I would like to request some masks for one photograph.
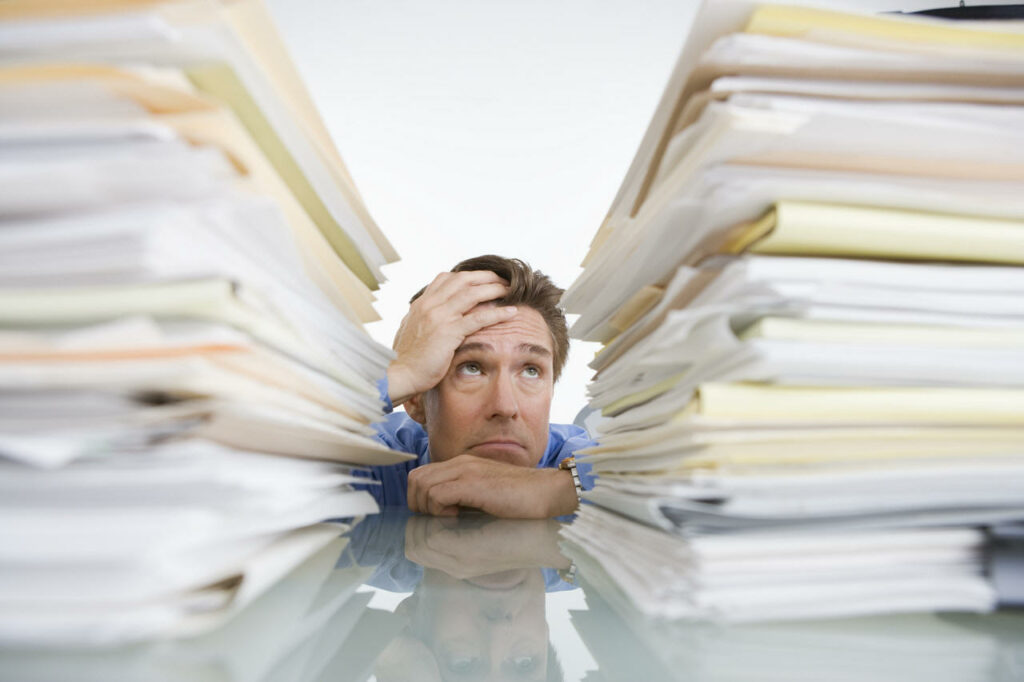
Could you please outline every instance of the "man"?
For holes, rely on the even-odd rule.
[[[417,455],[414,461],[389,467],[374,467],[371,475],[383,485],[368,487],[382,505],[407,505],[412,511],[436,515],[454,515],[466,507],[509,518],[543,518],[571,513],[578,507],[577,472],[584,490],[593,485],[588,466],[574,464],[574,451],[592,444],[581,427],[548,424],[554,385],[568,356],[568,336],[564,315],[557,305],[562,292],[548,277],[518,260],[484,255],[461,262],[450,272],[441,274],[415,296],[395,338],[396,355],[380,388],[388,409],[403,404],[407,413],[392,413],[378,428],[378,438],[389,447]]]

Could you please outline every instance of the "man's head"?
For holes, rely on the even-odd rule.
[[[509,283],[509,291],[505,297],[494,300],[495,304],[505,306],[527,306],[540,314],[549,330],[554,352],[553,365],[555,382],[559,377],[568,355],[569,339],[565,314],[558,305],[564,290],[556,286],[549,277],[538,270],[534,270],[522,260],[505,258],[497,255],[484,255],[461,261],[450,272],[488,271],[494,273]],[[410,300],[411,304],[425,292],[423,287]]]
[[[568,355],[568,333],[564,315],[557,305],[562,292],[548,277],[519,260],[489,255],[462,261],[451,272],[491,270],[509,283],[509,291],[503,298],[482,305],[516,306],[516,313],[512,317],[467,336],[457,349],[447,373],[435,388],[408,401],[405,408],[411,417],[425,426],[429,437],[432,461],[442,461],[466,453],[523,466],[535,467],[547,447],[549,413],[554,384]],[[413,302],[422,294],[422,290],[413,297]]]
[[[413,593],[398,605],[394,614],[407,619],[407,625],[382,651],[375,664],[374,673],[381,682],[396,680],[529,680],[564,680],[564,671],[550,640],[545,613],[545,585],[542,571],[535,568],[513,569],[497,574],[467,579],[455,578],[438,569],[424,567],[422,580]]]

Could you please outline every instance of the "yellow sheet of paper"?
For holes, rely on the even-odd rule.
[[[758,338],[820,343],[842,343],[929,346],[942,347],[947,346],[980,348],[1003,347],[1019,348],[1024,346],[1024,330],[1019,329],[965,328],[945,326],[888,324],[813,320],[781,317],[765,317],[743,330],[738,337],[744,340]]]
[[[765,216],[746,227],[725,248],[727,252],[749,251],[753,253],[957,261],[1024,264],[1024,222],[972,216],[962,216],[883,208],[821,204],[781,200]]]
[[[849,44],[854,41],[876,47],[884,40],[908,46],[932,46],[946,48],[972,48],[987,51],[1003,50],[1024,52],[1024,33],[1001,30],[990,23],[975,22],[966,26],[960,22],[949,22],[926,17],[893,17],[864,15],[819,8],[781,5],[763,5],[754,10],[745,28],[745,32]]]
[[[866,422],[883,424],[887,423],[1024,425],[1024,389],[1001,389],[926,387],[872,387],[858,388],[804,387],[735,383],[710,383],[701,385],[687,410],[687,415],[713,419],[794,422],[824,421],[837,423]]]
[[[824,452],[831,444],[841,442],[881,442],[894,443],[931,441],[936,442],[952,441],[977,443],[983,441],[1024,443],[1024,430],[1014,426],[1006,426],[884,425],[873,425],[868,429],[862,425],[842,426],[805,424],[728,427],[716,428],[694,428],[694,424],[684,421],[668,421],[656,427],[600,437],[600,444],[578,451],[588,456],[624,458],[658,456],[673,450],[695,457],[708,448],[740,446],[755,448],[761,445],[788,444],[806,444]]]
[[[884,466],[883,461],[941,459],[991,457],[1019,457],[1024,450],[1024,431],[1019,431],[1017,438],[998,440],[976,440],[971,433],[960,439],[922,437],[900,441],[886,439],[836,440],[828,442],[791,442],[715,445],[700,449],[680,462],[675,471],[684,472],[700,469],[712,469],[763,466],[867,463],[873,467]]]
[[[96,14],[143,10],[160,4],[167,0],[91,0],[87,3],[80,0],[4,0],[0,5],[0,20],[36,19],[75,16],[86,16]]]
[[[608,323],[620,332],[626,330],[658,303],[665,291],[664,287],[649,285],[642,288],[618,310]]]

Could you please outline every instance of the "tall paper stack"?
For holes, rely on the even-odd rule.
[[[365,334],[382,265],[398,257],[369,216],[259,1],[74,3],[13,0],[0,9],[0,374],[0,643],[42,645],[130,641],[202,628],[222,620],[338,534],[304,529],[326,518],[357,516],[377,511],[370,495],[352,490],[351,465],[392,463],[408,458],[376,443],[369,423],[383,415],[375,383],[383,375],[391,353]]]
[[[1024,516],[1024,239],[1024,29],[1019,22],[979,23],[716,1],[704,7],[639,152],[585,262],[585,271],[564,296],[568,311],[580,315],[572,334],[605,344],[592,363],[591,406],[602,414],[593,424],[600,444],[586,454],[601,478],[568,536],[599,560],[644,613],[669,617],[750,620],[942,609],[988,610],[997,599],[982,572],[983,525]]]

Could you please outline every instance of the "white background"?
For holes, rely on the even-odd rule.
[[[267,5],[369,209],[403,259],[385,269],[390,280],[381,287],[377,308],[384,320],[368,327],[376,339],[389,346],[412,293],[463,258],[489,253],[522,258],[566,288],[575,279],[589,243],[609,207],[651,117],[687,33],[696,2],[659,0],[647,2],[554,1],[480,2],[433,0],[429,2],[357,0],[270,0]],[[597,345],[573,342],[568,366],[556,390],[551,416],[553,422],[570,422],[585,403],[586,365]]]

